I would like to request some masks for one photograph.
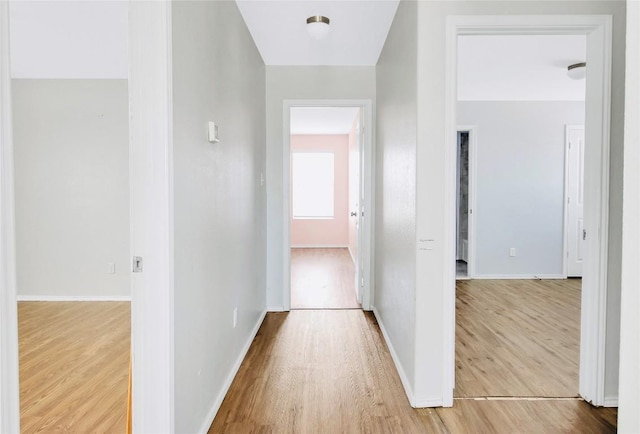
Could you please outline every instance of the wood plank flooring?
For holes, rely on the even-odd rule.
[[[124,433],[126,428],[126,415],[129,355],[130,351],[130,304],[126,302],[18,302],[21,418],[21,433],[44,433],[65,432],[88,433],[92,432],[111,433]]]
[[[612,433],[616,431],[617,409],[594,408],[579,399],[504,400],[455,398],[454,408],[411,409],[400,380],[375,318],[371,313],[354,310],[300,310],[287,313],[269,313],[264,322],[208,433],[509,433]],[[496,336],[485,344],[500,351],[499,346],[517,345],[516,352],[531,351],[537,340],[550,341],[550,352],[561,351],[566,345],[571,349],[559,359],[572,358],[572,337],[544,336],[544,332],[534,330],[536,323],[557,323],[555,334],[574,333],[573,328],[557,319],[563,313],[569,315],[576,307],[576,288],[565,288],[557,282],[552,282],[552,291],[565,291],[574,294],[559,294],[557,299],[547,300],[543,290],[530,287],[531,281],[521,288],[530,295],[520,295],[524,303],[506,306],[498,314],[488,307],[468,307],[474,297],[493,298],[490,294],[475,294],[474,288],[463,288],[458,291],[459,330],[464,327],[467,353],[484,345],[478,340],[490,337],[492,333],[479,333],[475,339],[470,323],[475,321],[491,329],[489,322],[509,318],[522,326],[525,333],[534,333],[533,343],[510,342],[517,334],[508,334],[503,325],[496,325]],[[488,381],[470,374],[471,359],[462,364],[463,375],[458,367],[457,391],[466,390],[476,394],[489,389]],[[537,383],[545,391],[569,390],[572,379],[557,389],[542,378],[522,373],[517,378],[530,380],[523,390],[534,394]],[[545,311],[522,313],[533,308],[530,303],[551,302],[550,314]],[[481,367],[491,375],[502,375],[503,369],[488,371],[486,364]],[[496,297],[507,289],[496,289]],[[505,385],[499,385],[497,389],[499,393]],[[536,357],[528,352],[526,357]]]
[[[291,253],[291,309],[357,309],[361,307],[356,298],[355,291],[355,267],[347,248],[308,249],[292,248]]]
[[[497,396],[572,397],[578,396],[581,279],[562,280],[477,280],[457,282],[456,325],[456,386],[454,395],[458,397]]]
[[[439,419],[422,415],[411,410],[398,376],[374,318],[371,314],[356,310],[308,310],[268,314],[210,429],[209,433],[247,433],[251,432],[276,433],[295,433],[424,432],[425,426],[436,433],[442,429]]]

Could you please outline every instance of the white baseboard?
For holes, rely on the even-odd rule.
[[[442,397],[435,397],[416,397],[412,406],[414,408],[426,408],[443,407],[443,401]]]
[[[348,248],[348,245],[291,245],[291,248],[302,249],[319,249],[338,248]]]
[[[203,433],[207,433],[216,416],[225,397],[245,358],[258,331],[264,320],[268,310],[264,310],[257,321],[236,362],[232,368],[220,392],[214,402],[203,424],[198,432]]]
[[[472,279],[483,280],[534,280],[539,279],[543,280],[550,279],[566,279],[563,275],[559,274],[545,274],[533,275],[527,274],[517,275],[485,274],[476,274],[470,278]]]
[[[347,247],[351,258],[354,264],[355,266],[356,264],[356,262],[355,255],[354,255],[350,246]]]
[[[267,307],[266,311],[269,312],[284,312],[285,310],[283,306],[269,306],[271,307]]]
[[[414,408],[416,408],[416,404],[412,389],[410,384],[397,355],[388,335],[387,331],[375,306],[374,305],[373,310],[374,315],[376,318],[379,326],[382,332],[383,336],[391,355],[399,375],[406,394],[410,404]]]
[[[604,407],[618,407],[618,396],[615,396],[611,397],[605,397],[604,402]]]
[[[108,301],[127,302],[131,302],[131,296],[64,296],[42,295],[17,295],[17,301],[35,301],[58,302],[88,302],[86,301],[95,302],[104,302]]]

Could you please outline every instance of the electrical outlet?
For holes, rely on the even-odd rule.
[[[235,307],[233,311],[233,328],[236,328],[237,324],[237,307]]]
[[[516,248],[510,248],[509,255],[511,257],[515,257],[516,255]]]
[[[265,178],[264,174],[265,173],[261,172],[260,177],[260,185],[263,186],[264,186]]]
[[[108,274],[115,274],[116,272],[116,270],[115,263],[108,263],[108,271],[107,269]]]

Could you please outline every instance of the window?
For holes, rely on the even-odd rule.
[[[297,152],[292,154],[292,197],[293,219],[332,219],[334,215],[334,153],[301,153]]]

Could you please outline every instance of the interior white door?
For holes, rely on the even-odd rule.
[[[586,248],[584,232],[584,163],[585,141],[584,126],[567,126],[567,133],[567,228],[567,277],[581,277],[582,273],[584,253]]]
[[[362,198],[361,180],[362,166],[362,155],[361,150],[362,142],[361,113],[359,113],[356,119],[355,132],[356,137],[350,141],[349,160],[349,249],[354,262],[355,276],[354,286],[358,302],[362,304],[361,265],[361,255],[359,253],[359,249],[361,237],[360,230],[362,226],[360,220],[362,215],[361,204],[363,203]]]

